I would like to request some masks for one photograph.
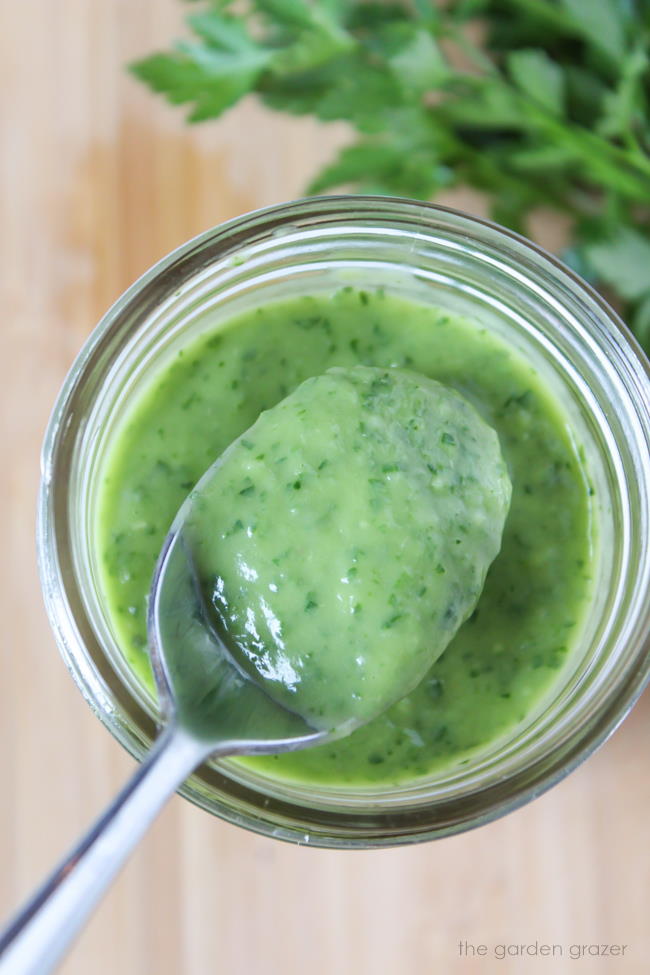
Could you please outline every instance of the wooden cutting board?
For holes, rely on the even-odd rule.
[[[346,138],[345,128],[283,119],[246,102],[219,123],[189,130],[178,113],[162,105],[126,76],[122,65],[131,58],[166,44],[179,28],[182,4],[176,0],[6,0],[0,7],[1,80],[0,275],[2,294],[0,377],[2,467],[0,509],[4,558],[0,566],[2,638],[0,647],[0,914],[6,917],[103,806],[133,768],[133,763],[91,714],[60,661],[42,607],[35,562],[34,520],[41,436],[56,392],[75,354],[103,311],[135,277],[171,248],[211,225],[246,210],[298,196],[317,163]],[[411,849],[349,854],[297,848],[254,836],[210,817],[175,797],[128,866],[62,967],[64,975],[174,975],[180,973],[359,975],[458,973],[638,973],[650,971],[650,827],[650,699],[647,695],[614,738],[582,768],[530,806],[477,832]],[[572,958],[572,945],[627,946],[619,956]],[[557,946],[552,954],[499,956],[533,944]],[[562,233],[560,224],[546,217],[539,228],[548,241]],[[469,209],[481,203],[472,195],[462,198]]]

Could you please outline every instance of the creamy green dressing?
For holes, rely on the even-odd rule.
[[[103,589],[112,624],[127,660],[143,684],[153,686],[146,649],[146,599],[155,562],[176,510],[214,459],[268,410],[305,380],[338,365],[404,369],[433,379],[459,391],[497,432],[513,486],[501,550],[491,567],[476,608],[413,690],[371,723],[335,743],[284,755],[236,760],[266,774],[304,781],[358,786],[406,781],[468,760],[473,753],[513,730],[540,703],[566,661],[590,596],[591,568],[590,504],[592,491],[571,438],[568,421],[534,369],[500,339],[476,323],[435,308],[387,294],[345,289],[334,295],[292,298],[245,313],[189,345],[157,377],[134,405],[106,456],[96,533]],[[399,571],[383,574],[371,600],[365,593],[346,608],[362,607],[346,621],[356,627],[365,607],[386,627],[388,646],[403,654],[402,636],[418,634],[417,646],[433,646],[440,631],[435,621],[426,638],[412,590],[400,594]],[[299,576],[282,569],[291,586],[297,632],[309,633],[320,599],[328,608],[338,591],[331,582],[318,593],[316,583],[302,594]],[[385,514],[399,488],[398,472],[382,471],[373,486],[366,464],[364,491],[346,492],[351,518],[356,503]],[[403,553],[423,575],[420,588],[439,584],[446,563],[422,549]],[[311,438],[313,481],[290,488],[296,496],[305,491],[332,495],[316,454],[317,436]],[[314,710],[345,706],[323,682],[323,697],[308,704]],[[374,692],[381,697],[393,678],[389,663]],[[379,546],[379,520],[369,520],[368,535]],[[423,519],[424,501],[415,505],[411,517]],[[342,574],[355,565],[345,554]],[[317,535],[313,565],[324,536]],[[268,552],[283,535],[278,528]],[[359,693],[346,679],[346,692]],[[390,605],[396,592],[399,608]],[[415,536],[410,525],[409,549]]]
[[[315,727],[327,730],[366,723],[415,687],[477,604],[487,570],[498,551],[512,490],[496,434],[460,394],[432,380],[404,370],[359,366],[311,378],[267,412],[230,447],[194,490],[184,530],[208,602],[231,647],[273,699],[307,719]]]

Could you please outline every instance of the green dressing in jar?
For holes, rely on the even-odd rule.
[[[102,585],[114,630],[129,664],[144,683],[152,685],[146,647],[146,601],[155,561],[176,511],[210,464],[266,411],[290,394],[299,384],[334,367],[368,366],[420,374],[458,391],[497,433],[512,483],[512,499],[500,551],[490,569],[476,608],[412,691],[369,724],[337,742],[290,754],[235,760],[265,774],[299,781],[358,787],[403,782],[455,765],[510,731],[541,703],[566,662],[590,595],[591,549],[590,487],[560,407],[533,368],[515,350],[477,323],[433,307],[387,294],[347,289],[330,296],[297,297],[269,304],[231,319],[224,327],[192,342],[152,381],[149,389],[134,405],[106,457],[97,532],[103,576]],[[386,632],[403,625],[405,638],[415,624],[402,607],[415,605],[410,590],[400,602],[398,570],[385,590],[385,622],[398,615]],[[364,504],[382,506],[382,493],[392,471],[379,471],[378,485],[365,484]],[[316,610],[318,595],[313,588],[304,593],[301,618]],[[420,587],[431,585],[444,562],[434,558]],[[379,592],[374,593],[373,613],[383,612]],[[390,598],[397,593],[400,608],[391,612]],[[326,705],[312,700],[314,710]]]

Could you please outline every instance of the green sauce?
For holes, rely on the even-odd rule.
[[[235,441],[194,490],[185,530],[206,597],[229,644],[273,699],[307,719],[312,726],[328,730],[366,723],[415,687],[477,604],[488,568],[498,551],[512,490],[496,434],[462,396],[432,380],[404,370],[359,366],[308,379]]]
[[[477,608],[413,691],[375,720],[335,743],[285,755],[236,760],[266,774],[303,781],[358,786],[406,781],[467,760],[472,753],[511,731],[539,704],[565,664],[591,594],[590,488],[564,416],[532,367],[498,338],[475,323],[422,304],[383,294],[345,289],[333,296],[292,298],[243,314],[184,349],[133,407],[106,459],[96,534],[107,606],[126,659],[143,683],[152,684],[146,648],[146,599],[155,562],[173,517],[190,490],[216,458],[259,417],[309,377],[320,375],[333,366],[397,367],[425,375],[461,392],[497,432],[514,487],[500,553],[489,571]]]

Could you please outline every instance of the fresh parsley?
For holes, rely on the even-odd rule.
[[[477,187],[489,195],[493,218],[525,234],[531,210],[548,205],[571,216],[572,241],[562,257],[615,301],[645,347],[650,351],[650,0],[452,0],[442,7],[431,0],[376,2],[361,0],[205,0],[193,3],[187,22],[193,37],[130,66],[135,75],[173,103],[190,105],[189,122],[215,118],[251,91],[274,110],[350,122],[359,137],[315,177],[308,192],[317,193],[351,185],[364,192],[430,198],[443,188],[463,184]]]

